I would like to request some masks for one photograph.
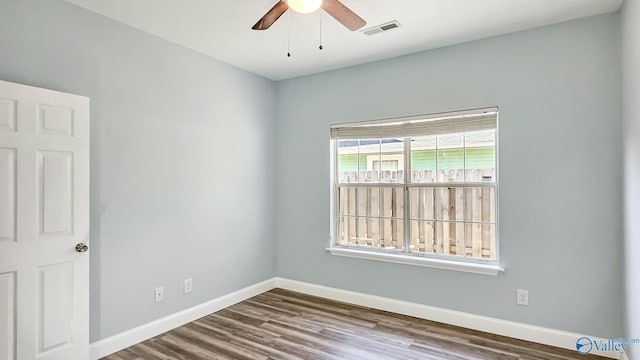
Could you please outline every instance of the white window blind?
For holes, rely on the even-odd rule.
[[[344,124],[336,124],[331,126],[331,140],[346,139],[363,139],[424,136],[472,131],[495,129],[497,125],[498,108],[484,108],[453,113],[448,113],[369,121]]]

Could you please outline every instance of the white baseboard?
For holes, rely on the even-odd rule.
[[[576,341],[585,335],[509,321],[420,304],[360,293],[282,278],[276,278],[276,287],[289,290],[371,308],[387,311],[419,318],[490,333],[572,350],[576,350]],[[620,354],[616,353],[598,351],[594,350],[590,353],[614,359],[621,359]],[[596,337],[587,336],[592,339],[600,339]]]
[[[230,306],[237,303],[275,288],[275,278],[267,280],[244,288],[196,306],[165,317],[96,342],[90,345],[90,359],[96,360],[131,346],[168,331]]]
[[[96,360],[131,346],[252,297],[277,287],[306,294],[415,317],[485,332],[567,349],[575,351],[576,340],[586,335],[541,327],[446,309],[329,287],[282,278],[272,278],[193,307],[99,341],[90,345],[90,359]],[[615,359],[629,360],[627,355],[593,350],[593,354]],[[600,338],[587,336],[595,340]]]

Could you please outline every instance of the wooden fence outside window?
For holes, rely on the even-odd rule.
[[[495,179],[495,169],[451,169],[447,171],[415,170],[411,172],[411,185],[408,185],[409,215],[409,251],[416,253],[437,253],[488,259],[495,259],[496,208]],[[339,245],[404,250],[404,210],[405,204],[403,170],[395,171],[349,171],[338,173],[339,183],[337,204],[338,210],[337,228]],[[375,186],[381,182],[386,186]],[[438,181],[434,183],[434,174]]]

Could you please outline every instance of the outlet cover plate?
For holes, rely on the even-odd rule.
[[[155,288],[154,293],[155,302],[159,302],[164,300],[164,287],[162,286],[160,286]]]
[[[527,290],[521,289],[517,289],[517,303],[518,305],[527,306],[529,305],[529,291]]]

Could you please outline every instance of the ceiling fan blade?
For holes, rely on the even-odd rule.
[[[286,3],[282,1],[278,1],[278,3],[273,6],[252,28],[254,30],[265,30],[269,28],[281,15],[287,11],[288,7]]]
[[[338,0],[323,0],[322,9],[328,13],[338,21],[350,30],[354,31],[359,29],[366,25],[366,21],[360,17]]]

